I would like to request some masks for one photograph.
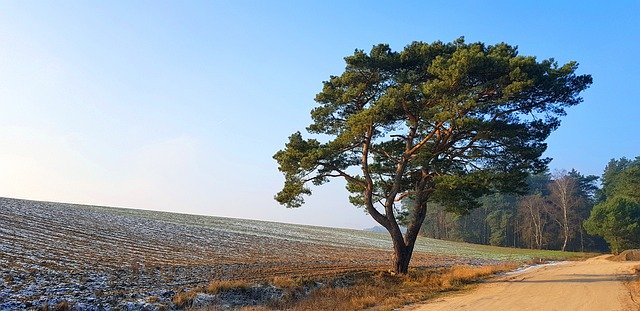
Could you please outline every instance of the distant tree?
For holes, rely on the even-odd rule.
[[[535,194],[523,197],[520,201],[518,206],[519,230],[521,234],[521,237],[530,248],[542,249],[547,242],[548,238],[548,232],[549,216],[547,210],[547,202],[541,194]]]
[[[633,198],[640,199],[640,193],[636,185],[640,185],[640,156],[632,160],[628,159],[624,157],[620,159],[611,159],[605,168],[602,177],[602,182],[603,188],[599,194],[598,201],[601,202],[605,201],[609,197],[620,195],[627,196]]]
[[[472,228],[478,227],[482,228],[482,238],[478,241],[473,242],[478,243],[500,246],[506,246],[510,244],[508,240],[512,239],[513,231],[514,233],[513,220],[515,216],[515,205],[516,203],[515,196],[501,193],[493,193],[495,194],[486,195],[479,199],[481,207],[471,212],[470,216],[472,216],[467,223],[467,227]]]
[[[597,194],[600,189],[598,187],[596,183],[599,178],[594,175],[583,175],[575,169],[568,172],[568,176],[574,179],[578,183],[578,187],[579,195],[584,198],[590,203],[594,202]]]
[[[528,191],[527,195],[538,194],[545,197],[549,195],[549,185],[552,180],[551,174],[545,171],[537,174],[530,175],[527,179]]]
[[[299,132],[290,136],[285,148],[274,155],[285,178],[284,187],[274,198],[290,208],[303,205],[303,196],[312,194],[307,184],[322,185],[334,177],[346,180],[351,202],[364,208],[372,218],[389,231],[394,247],[394,270],[399,273],[407,273],[415,242],[425,217],[429,202],[437,202],[458,213],[465,213],[479,205],[477,198],[495,191],[512,192],[522,190],[527,174],[544,170],[549,159],[540,157],[546,148],[545,138],[560,125],[559,117],[565,115],[565,108],[581,103],[580,93],[592,83],[590,75],[576,75],[577,63],[572,62],[559,66],[553,59],[537,61],[535,57],[518,55],[517,48],[504,43],[488,46],[482,43],[465,43],[462,38],[450,43],[432,43],[414,42],[397,53],[384,44],[374,46],[369,53],[359,50],[345,58],[347,69],[339,76],[331,76],[315,99],[319,105],[311,113],[313,123],[306,129],[313,134],[320,134],[319,139],[304,139]],[[396,216],[396,203],[406,197],[413,197],[414,203],[409,211],[407,232],[402,234]]]
[[[458,226],[458,216],[451,213],[448,213],[443,205],[436,203],[431,203],[426,206],[425,219],[422,227],[421,228],[421,234],[428,237],[437,239],[454,240],[463,241],[464,239],[463,232],[460,232]]]
[[[609,244],[612,252],[616,254],[625,249],[640,247],[640,204],[637,200],[623,196],[615,196],[595,206],[590,217],[585,223],[585,227],[590,234],[594,234],[602,236]]]
[[[550,206],[549,213],[559,226],[562,237],[562,245],[561,250],[565,251],[569,241],[574,235],[580,225],[579,210],[584,203],[584,198],[580,196],[580,186],[577,180],[572,177],[565,171],[561,171],[555,175],[553,181],[549,184],[550,194],[549,198]]]
[[[454,232],[453,231],[455,237],[462,241],[479,244],[489,244],[490,234],[490,228],[486,220],[493,207],[485,204],[485,197],[479,198],[480,206],[472,210],[467,214],[460,215],[455,217]],[[426,219],[425,223],[429,221]]]
[[[593,209],[584,226],[588,233],[602,236],[607,242],[614,254],[627,248],[640,247],[640,156],[633,160],[622,158],[618,160],[612,159],[608,164],[603,174],[603,187],[600,197],[600,202]]]
[[[577,228],[579,236],[579,240],[575,242],[573,249],[583,251],[586,249],[598,251],[606,251],[606,245],[602,238],[592,235],[587,234],[584,228],[581,224],[588,218],[596,202],[597,195],[600,191],[596,183],[599,178],[593,175],[583,175],[575,169],[573,169],[567,174],[577,182],[578,186],[578,195],[581,199],[579,209],[577,215],[579,224]]]
[[[570,172],[560,171],[552,176],[545,173],[532,175],[527,178],[528,194],[523,196],[498,193],[486,195],[479,199],[481,206],[463,215],[458,215],[448,212],[444,206],[430,202],[427,206],[425,219],[421,231],[422,235],[433,238],[503,246],[525,246],[533,248],[554,248],[586,251],[585,249],[598,251],[607,250],[606,242],[599,237],[586,234],[581,223],[587,219],[594,204],[595,195],[599,190],[595,183],[599,179],[595,176],[584,176],[573,168]],[[405,198],[397,212],[399,223],[405,226],[409,223],[407,216],[414,202],[412,198]],[[538,216],[532,220],[531,211],[524,208],[532,206],[520,203],[529,199],[531,194],[538,195],[537,206],[534,211]],[[536,244],[535,229],[536,222],[545,228],[539,236],[538,243],[543,242],[541,246]]]

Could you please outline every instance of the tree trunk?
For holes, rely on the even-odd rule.
[[[408,226],[404,236],[397,226],[391,230],[389,230],[393,243],[394,249],[394,254],[393,258],[394,264],[394,272],[400,274],[407,274],[414,247],[421,227],[426,215],[426,206],[421,206],[421,204],[414,207],[414,216],[411,222]]]
[[[568,213],[568,209],[566,205],[563,205],[563,226],[564,240],[562,248],[562,251],[565,251],[568,243],[569,235],[569,228]]]
[[[584,252],[584,232],[581,226],[580,229],[580,244],[581,252]]]
[[[400,247],[398,248],[394,247],[394,272],[400,274],[404,274],[408,273],[409,264],[412,256],[412,248],[408,247]]]
[[[393,264],[394,272],[400,274],[406,274],[408,271],[409,263],[412,255],[413,245],[415,243],[410,243],[408,247],[402,234],[399,230],[393,230],[389,232],[391,236],[393,243],[394,252],[393,259]]]
[[[568,243],[568,229],[566,225],[565,225],[563,229],[564,233],[564,240],[562,248],[562,251],[565,251]]]

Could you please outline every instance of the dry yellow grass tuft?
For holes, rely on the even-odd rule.
[[[150,296],[146,298],[147,302],[150,303],[156,303],[160,301],[160,298],[159,297],[154,295],[155,296]]]
[[[221,311],[221,309],[216,306],[208,306],[207,307],[193,308],[189,308],[185,310],[192,311]]]
[[[224,291],[237,290],[244,290],[251,287],[252,283],[242,280],[213,280],[208,285],[197,287],[191,290],[180,292],[174,296],[172,300],[176,307],[180,309],[190,307],[192,304],[194,299],[198,293],[205,293],[214,295]],[[197,309],[198,310],[218,310],[214,306],[210,307]]]
[[[303,282],[300,278],[295,278],[288,276],[276,276],[271,279],[270,284],[271,284],[277,287],[285,289],[289,289],[301,286]]]
[[[247,289],[251,286],[251,283],[243,280],[214,280],[209,283],[206,287],[204,291],[209,294],[216,294],[220,292],[238,289],[242,290]]]
[[[71,304],[65,300],[63,300],[56,304],[56,305],[54,308],[55,311],[67,311],[71,310]]]
[[[319,310],[361,310],[373,307],[378,303],[379,296],[378,289],[366,286],[356,286],[358,287],[336,288],[324,288],[316,291],[306,298],[291,305],[285,308],[294,311]]]
[[[45,305],[38,308],[39,311],[67,311],[72,310],[72,306],[68,301],[64,300],[63,300],[59,302],[54,306],[53,307],[49,307],[49,305],[45,304]]]
[[[471,266],[454,266],[446,273],[441,276],[441,283],[445,291],[449,287],[455,287],[472,282],[474,282],[483,277],[494,274],[494,273],[505,270],[498,266],[481,266],[477,267]]]
[[[190,307],[197,293],[194,289],[190,291],[186,291],[177,293],[173,298],[172,301],[177,308],[183,308]]]

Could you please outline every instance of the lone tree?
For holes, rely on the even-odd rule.
[[[285,148],[274,155],[285,178],[284,187],[274,198],[286,207],[299,207],[304,203],[303,196],[312,194],[308,184],[321,185],[333,178],[343,178],[351,195],[350,200],[355,206],[360,206],[390,233],[394,247],[394,270],[399,273],[407,273],[415,242],[424,219],[427,204],[431,202],[442,204],[451,212],[465,213],[479,205],[477,198],[493,192],[516,192],[524,188],[527,174],[544,170],[550,159],[540,158],[547,145],[543,142],[560,123],[558,117],[565,114],[565,108],[581,103],[580,93],[592,83],[590,75],[576,75],[577,63],[572,62],[559,66],[552,58],[538,62],[533,56],[519,56],[516,47],[503,43],[488,46],[482,43],[467,43],[461,38],[449,43],[435,42],[431,43],[415,42],[396,53],[386,44],[375,45],[368,54],[359,49],[345,59],[347,69],[339,76],[331,76],[315,99],[319,105],[311,111],[313,122],[307,129],[308,133],[319,134],[319,139],[304,139],[299,131],[290,136]],[[404,237],[398,225],[396,203],[409,196],[413,202],[408,212],[409,223]]]

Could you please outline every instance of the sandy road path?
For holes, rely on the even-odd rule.
[[[470,292],[439,298],[429,303],[406,308],[413,311],[462,310],[472,310],[476,311],[489,310],[592,310],[596,311],[611,310],[640,310],[640,301],[634,301],[623,281],[632,275],[634,267],[639,266],[640,262],[614,262],[604,259],[608,256],[600,256],[580,262],[565,262],[554,265],[540,266],[521,273],[513,274],[489,281]]]

